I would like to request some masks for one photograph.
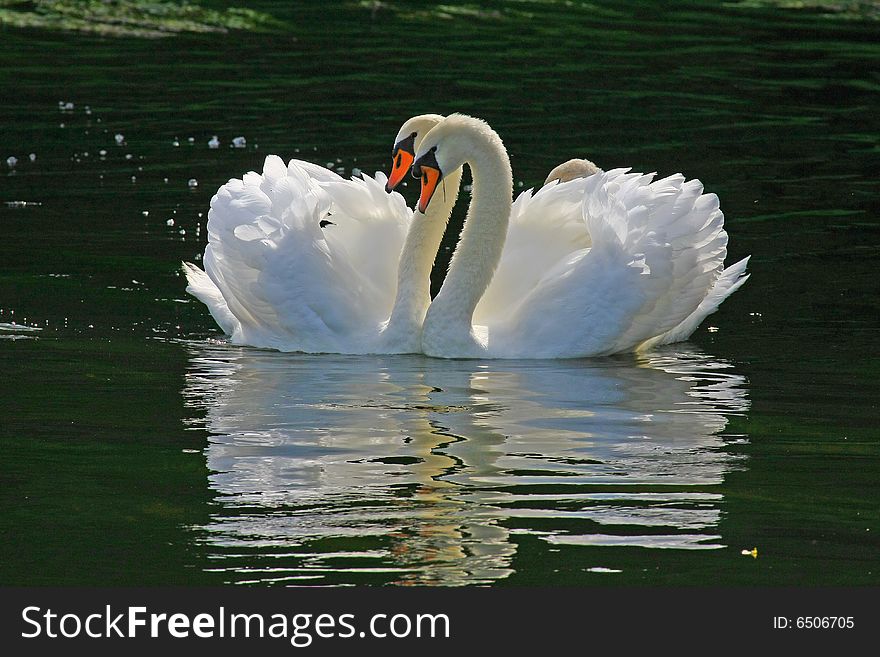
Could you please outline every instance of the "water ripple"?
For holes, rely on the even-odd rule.
[[[206,459],[219,508],[207,526],[194,528],[212,553],[212,570],[237,583],[284,583],[308,577],[306,583],[485,584],[516,572],[517,536],[532,535],[552,545],[706,550],[724,547],[717,532],[724,498],[716,488],[743,460],[726,449],[726,417],[748,410],[743,378],[726,363],[692,350],[662,351],[648,357],[584,361],[441,361],[417,357],[349,357],[294,355],[208,344],[192,346],[185,396],[189,405],[205,418],[192,421],[210,432]]]

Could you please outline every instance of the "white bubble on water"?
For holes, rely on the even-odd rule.
[[[198,187],[198,181],[194,178],[192,178],[188,180],[187,184],[189,188],[193,189],[197,187]]]
[[[114,138],[117,145],[123,145],[125,142],[125,136],[120,133],[116,133]]]
[[[220,144],[220,142],[217,135],[213,135],[211,139],[208,143],[209,148],[214,149],[215,149],[219,148]]]
[[[242,148],[246,147],[246,140],[244,136],[237,136],[232,141],[232,145],[236,148]]]
[[[166,221],[166,225],[170,227],[175,225],[173,224],[175,223],[173,218],[171,218]]]
[[[14,168],[19,160],[14,156],[9,156],[6,161],[7,164],[10,168]]]

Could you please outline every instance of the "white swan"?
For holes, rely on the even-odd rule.
[[[208,242],[203,261],[205,270],[184,262],[189,292],[206,304],[215,320],[234,343],[289,351],[351,353],[408,353],[420,351],[419,331],[430,300],[430,272],[457,189],[460,172],[452,174],[445,183],[456,188],[444,201],[439,196],[426,221],[411,222],[413,214],[399,193],[386,194],[384,173],[347,180],[320,166],[294,159],[286,166],[278,156],[267,156],[262,174],[251,172],[222,186],[211,200],[208,222]],[[443,117],[427,115],[409,119],[400,132],[424,134]]]
[[[716,195],[703,193],[701,182],[676,175],[652,182],[653,176],[614,170],[543,187],[536,194],[523,193],[512,203],[512,176],[508,157],[499,136],[485,122],[463,115],[451,115],[424,136],[416,155],[412,171],[423,180],[418,210],[425,213],[443,176],[468,163],[474,180],[471,205],[444,284],[426,313],[422,334],[422,350],[429,355],[443,357],[559,358],[604,355],[687,339],[705,317],[746,281],[747,258],[724,270],[727,238]]]
[[[602,170],[597,165],[587,159],[571,159],[555,167],[546,178],[539,203],[520,204],[525,208],[509,226],[501,261],[489,287],[478,305],[476,319],[480,322],[487,309],[507,306],[516,299],[523,285],[523,276],[534,276],[575,248],[590,247],[589,235],[585,232],[576,190],[570,187],[554,187],[553,182],[564,182],[589,176]],[[429,208],[426,216],[413,223],[412,233],[430,236],[420,247],[420,272],[413,277],[399,273],[401,281],[420,281],[429,276],[434,259],[427,254],[437,252],[459,188],[462,172],[461,166],[453,172],[444,174],[440,183],[443,188],[441,209]],[[397,186],[409,172],[415,157],[415,147],[424,137],[427,132],[446,117],[431,114],[413,118],[404,124],[396,137],[392,155],[392,169],[385,189],[389,192]],[[430,300],[428,288],[421,287],[418,299],[425,302],[425,308],[419,315],[418,323],[410,322],[410,326],[418,326],[419,333]],[[532,265],[527,271],[522,268],[522,259],[530,260]],[[521,194],[521,199],[531,198],[531,191]],[[423,224],[417,233],[415,227]],[[558,234],[549,236],[549,230]]]

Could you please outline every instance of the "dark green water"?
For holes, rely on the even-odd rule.
[[[808,13],[741,9],[716,3],[482,3],[482,12],[442,14],[431,3],[390,3],[377,11],[341,2],[330,11],[312,4],[248,2],[290,25],[286,33],[186,35],[160,41],[0,29],[0,364],[5,379],[0,416],[0,584],[351,583],[666,585],[690,584],[857,585],[880,584],[880,464],[878,326],[880,243],[880,49],[877,24]],[[698,177],[720,197],[730,238],[729,263],[751,253],[752,279],[685,344],[638,357],[568,362],[445,362],[416,357],[351,358],[286,355],[225,345],[203,306],[186,297],[178,265],[202,253],[208,202],[219,184],[259,166],[268,152],[344,168],[387,169],[391,141],[404,119],[423,112],[468,112],[488,120],[504,139],[524,189],[539,183],[554,164],[577,155],[601,164]],[[236,136],[246,137],[246,148],[229,148]]]

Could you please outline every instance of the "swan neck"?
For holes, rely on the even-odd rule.
[[[509,158],[499,138],[493,132],[489,137],[479,134],[472,145],[471,154],[465,162],[470,166],[473,182],[471,202],[463,228],[444,283],[429,311],[429,316],[443,316],[445,321],[471,323],[474,310],[490,283],[500,260],[506,238],[512,202],[513,183]]]
[[[418,332],[421,328],[428,308],[431,302],[430,291],[430,274],[446,228],[451,211],[459,192],[462,170],[458,169],[444,179],[442,188],[437,191],[438,203],[430,205],[426,215],[414,211],[398,264],[397,291],[387,330]]]

